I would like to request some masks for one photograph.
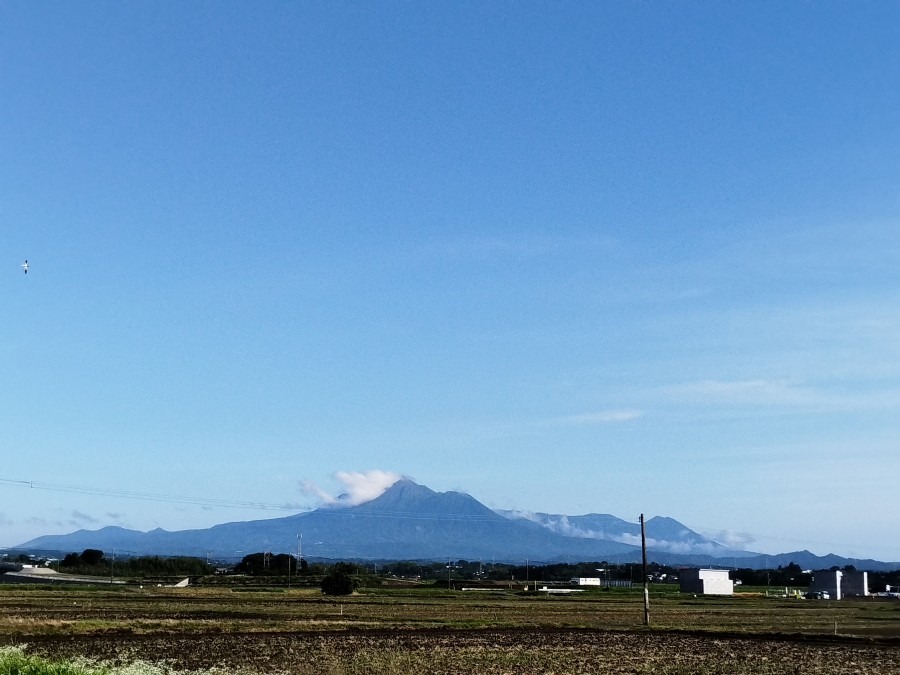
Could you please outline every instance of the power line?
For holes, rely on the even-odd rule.
[[[162,494],[125,490],[101,488],[27,480],[19,480],[0,478],[0,484],[40,490],[125,498],[146,501],[151,501],[232,508],[241,508],[261,510],[297,511],[297,507],[287,504],[274,504],[213,498],[194,497]]]
[[[135,491],[62,484],[40,481],[0,478],[0,484],[49,491],[124,498],[137,500],[232,508],[241,508],[261,510],[291,511],[296,512],[301,510],[297,505],[285,504],[274,504],[224,499],[160,494]],[[473,521],[488,521],[504,517],[499,514],[464,514],[414,513],[386,510],[380,510],[376,513],[362,513],[358,511],[348,512],[344,506],[338,505],[333,508],[323,507],[323,511],[340,516],[426,520]]]
[[[93,487],[54,483],[41,481],[0,478],[0,484],[39,490],[132,499],[136,500],[231,508],[241,508],[259,510],[292,511],[296,512],[301,510],[297,505],[285,504],[275,504],[223,499],[161,494],[127,490]],[[341,516],[425,520],[453,520],[457,521],[494,520],[499,517],[504,517],[497,514],[464,514],[414,513],[385,510],[381,510],[376,513],[347,512],[343,506],[336,506],[332,509],[324,508],[329,514]]]

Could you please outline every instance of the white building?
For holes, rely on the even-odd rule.
[[[593,578],[572,578],[570,581],[571,584],[581,586],[601,586],[601,580],[598,576]]]
[[[680,592],[687,593],[717,595],[733,595],[734,582],[729,578],[729,570],[703,569],[685,569],[679,571]]]

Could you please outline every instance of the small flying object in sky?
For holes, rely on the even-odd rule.
[[[21,266],[23,269],[25,274],[27,274],[28,273],[29,265],[27,258]]]

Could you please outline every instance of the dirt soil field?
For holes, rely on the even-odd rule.
[[[600,674],[655,673],[669,674],[722,673],[747,674],[877,674],[900,673],[900,647],[894,644],[877,644],[825,639],[705,636],[696,634],[578,630],[493,629],[489,630],[392,630],[235,634],[224,635],[220,633],[135,635],[126,633],[76,636],[36,636],[29,640],[29,653],[55,658],[87,657],[115,663],[128,663],[137,660],[167,664],[184,671],[214,668],[233,673],[289,673],[299,675],[318,673],[475,673],[496,674],[581,673]]]
[[[642,627],[642,598],[637,594],[595,593],[577,597],[551,597],[519,593],[465,593],[427,590],[369,590],[338,600],[311,589],[243,591],[224,588],[49,588],[14,586],[0,587],[0,644],[27,645],[28,653],[57,660],[85,658],[120,665],[148,662],[176,669],[226,675],[421,673],[596,674],[650,673],[668,675],[754,674],[900,674],[900,603],[872,601],[813,602],[756,597],[702,598],[672,594],[653,597],[653,627]]]

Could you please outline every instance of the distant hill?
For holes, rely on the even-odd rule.
[[[640,561],[640,527],[609,515],[565,516],[539,513],[527,515],[495,512],[469,495],[458,492],[439,493],[409,480],[400,480],[375,499],[361,505],[346,507],[327,506],[312,511],[280,518],[226,523],[203,529],[172,531],[157,529],[147,532],[114,527],[43,536],[22,544],[18,548],[66,553],[92,548],[128,555],[178,555],[209,556],[222,560],[235,560],[253,552],[264,551],[296,553],[301,533],[303,557],[314,559],[429,560],[460,559],[511,562],[609,561],[623,563]],[[727,549],[671,519],[658,517],[647,520],[648,554],[651,560],[665,564],[704,565],[728,563],[733,566],[762,568],[795,562],[805,568],[849,564],[837,556],[814,560],[808,552],[771,556]],[[858,564],[861,569],[882,569]]]
[[[139,554],[196,555],[235,558],[254,551],[295,552],[302,533],[303,556],[317,558],[408,559],[580,560],[635,556],[636,547],[611,541],[576,539],[554,533],[535,523],[508,519],[493,511],[470,496],[459,492],[438,493],[408,480],[400,480],[373,501],[350,507],[323,507],[313,511],[281,518],[220,524],[207,529],[168,532],[160,529],[144,532],[109,526],[95,531],[81,530],[65,535],[47,535],[27,542],[21,547],[47,550],[72,551],[94,548]]]
[[[721,562],[727,562],[731,566],[753,569],[773,569],[786,566],[793,562],[805,570],[819,570],[852,565],[859,570],[876,571],[891,571],[900,569],[900,562],[886,562],[869,559],[847,558],[833,554],[821,556],[812,553],[806,550],[771,555],[757,554],[732,561],[727,559]]]
[[[571,537],[605,540],[639,546],[641,539],[640,525],[608,514],[590,514],[575,516],[541,513],[524,513],[512,511],[500,511],[503,516],[515,519],[523,519],[540,524],[548,530]],[[756,555],[750,552],[728,548],[691,530],[676,520],[665,517],[651,517],[645,523],[648,548],[656,552],[683,555],[705,555],[714,558],[733,558]]]

